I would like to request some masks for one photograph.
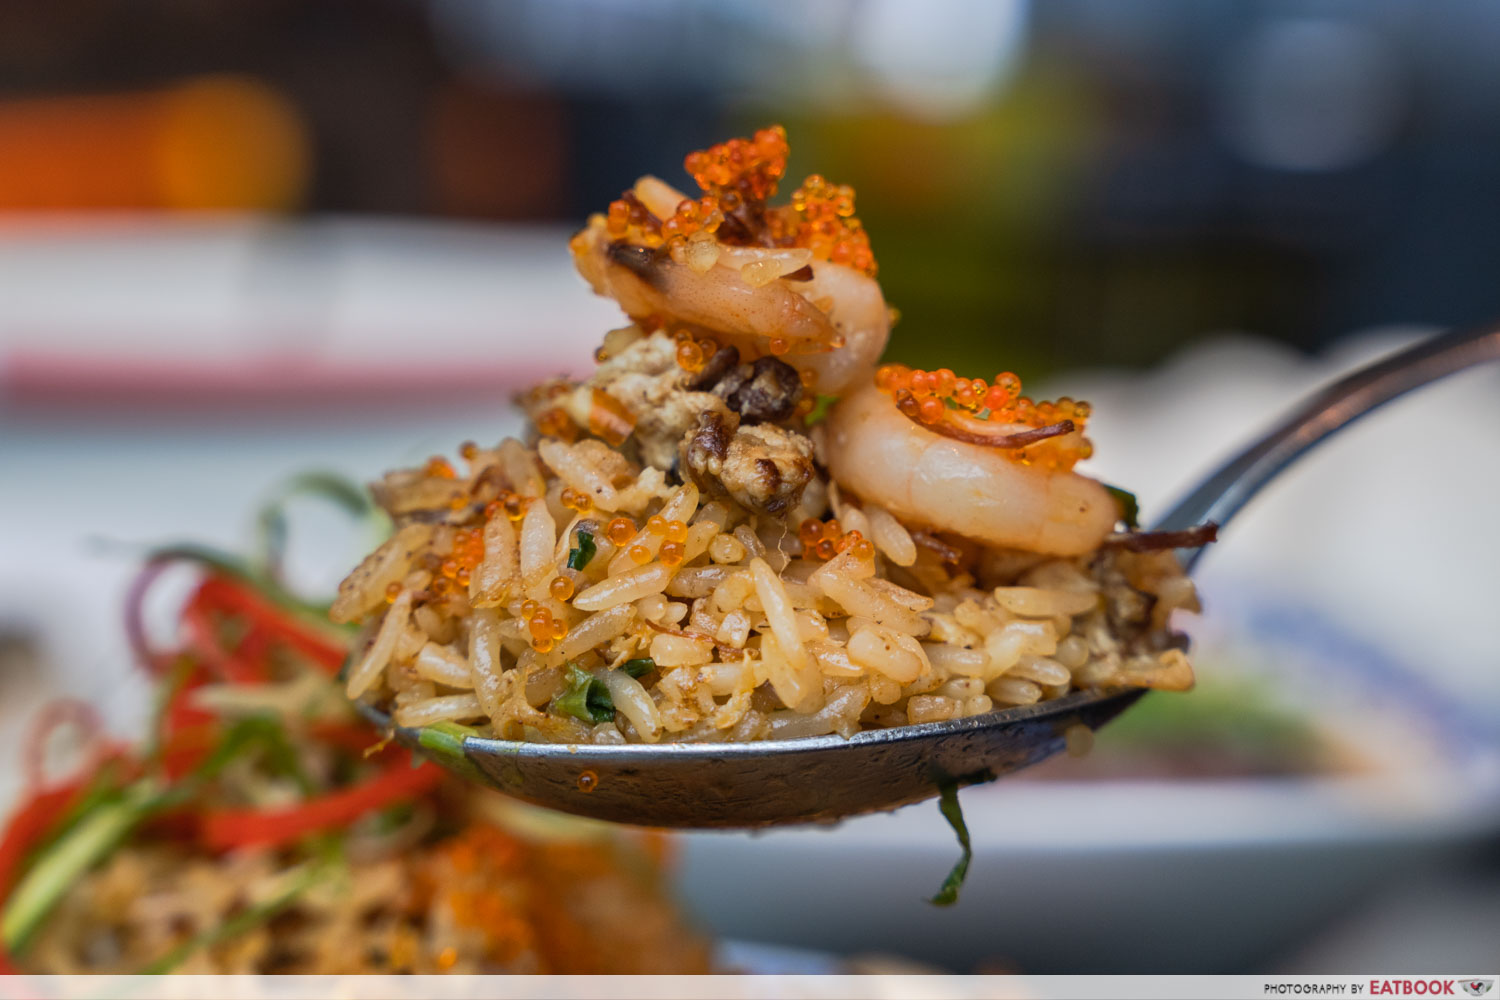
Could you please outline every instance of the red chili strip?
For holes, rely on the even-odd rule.
[[[429,761],[415,767],[400,759],[377,777],[362,784],[301,803],[297,806],[278,810],[212,810],[201,815],[200,838],[205,846],[216,851],[257,845],[271,846],[289,843],[315,832],[346,826],[367,813],[407,799],[419,797],[430,791],[442,780],[444,770]]]
[[[261,597],[248,587],[222,576],[211,576],[200,586],[198,594],[207,607],[243,615],[249,619],[254,628],[263,629],[332,673],[341,667],[347,654],[346,648],[294,619],[284,609]]]

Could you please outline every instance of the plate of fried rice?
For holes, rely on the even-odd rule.
[[[662,834],[617,829],[537,811],[471,786],[369,730],[339,695],[333,673],[347,656],[347,639],[276,599],[277,589],[253,585],[230,564],[183,552],[156,560],[140,577],[144,589],[167,561],[188,561],[204,568],[181,611],[177,645],[141,650],[156,679],[156,706],[147,738],[136,747],[110,739],[97,709],[78,699],[55,700],[41,709],[25,744],[23,792],[0,833],[0,966],[28,973],[697,973],[711,970],[711,940],[677,907],[666,877],[674,847]]]

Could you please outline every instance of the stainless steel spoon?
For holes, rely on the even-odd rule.
[[[862,732],[848,739],[835,736],[735,744],[577,745],[539,744],[470,737],[437,753],[425,748],[434,759],[504,793],[535,804],[598,819],[660,827],[725,828],[836,821],[847,816],[894,808],[937,795],[943,785],[983,783],[1047,758],[1062,749],[1064,731],[1078,723],[1095,729],[1131,706],[1145,691],[1133,688],[1075,693],[1056,700],[950,721]],[[1224,525],[1267,483],[1307,451],[1363,415],[1410,390],[1483,361],[1500,358],[1500,324],[1436,336],[1348,374],[1319,391],[1233,459],[1211,474],[1156,523],[1159,530],[1179,530],[1208,520]],[[416,749],[424,746],[418,731],[396,727],[397,738]],[[362,704],[365,714],[384,729],[392,724],[384,713]],[[1203,549],[1180,553],[1191,570]]]

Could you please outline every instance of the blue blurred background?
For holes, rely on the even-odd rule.
[[[815,3],[663,0],[7,0],[0,11],[0,760],[13,760],[27,717],[50,694],[92,692],[128,732],[149,701],[118,633],[120,594],[144,545],[179,538],[242,546],[255,505],[281,478],[314,466],[360,478],[518,429],[509,394],[557,369],[581,370],[618,314],[571,274],[566,235],[644,172],[681,183],[684,153],[776,121],[789,128],[794,179],[814,171],[856,187],[888,300],[902,311],[889,355],[977,376],[1012,368],[1032,384],[1095,402],[1096,475],[1138,490],[1147,518],[1281,409],[1329,376],[1433,329],[1500,317],[1500,5],[1452,0],[1233,3],[1228,0],[819,0]],[[1473,973],[1500,938],[1500,635],[1493,614],[1500,549],[1500,378],[1477,370],[1373,418],[1256,501],[1198,575],[1208,613],[1192,628],[1202,688],[1174,703],[1157,694],[1082,761],[1060,761],[1028,779],[965,793],[978,853],[964,905],[941,914],[919,902],[951,863],[952,841],[935,810],[909,810],[824,831],[688,840],[682,890],[720,933],[849,954],[876,951],[960,970]],[[314,509],[294,539],[294,567],[325,588],[357,557],[356,543]]]

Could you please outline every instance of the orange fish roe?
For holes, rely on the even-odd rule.
[[[707,362],[701,347],[689,338],[681,342],[677,345],[675,358],[678,366],[691,373],[695,373],[702,370]]]
[[[685,522],[678,520],[672,520],[665,523],[662,535],[668,542],[681,543],[686,541],[688,534],[688,528]]]
[[[621,197],[610,204],[606,217],[606,228],[609,235],[615,240],[625,240],[633,244],[654,247],[661,245],[663,241],[661,232],[662,224],[637,197],[633,191],[626,191]]]
[[[643,565],[651,560],[652,556],[651,550],[645,545],[641,544],[637,544],[630,547],[628,554],[632,561],[639,565]]]
[[[468,588],[472,571],[482,562],[484,555],[484,545],[482,528],[460,530],[455,534],[452,553],[437,566],[441,578],[434,582],[433,588],[438,594],[448,593],[450,581],[462,588]]]
[[[462,443],[459,448],[459,455],[466,461],[472,462],[477,457],[479,449],[476,442],[470,440]]]
[[[680,201],[669,219],[660,219],[630,190],[610,204],[605,220],[606,234],[613,240],[651,248],[679,244],[700,231],[728,244],[807,248],[815,259],[845,265],[873,277],[878,269],[867,232],[855,213],[855,192],[851,186],[833,184],[820,175],[809,175],[793,194],[790,204],[768,209],[767,203],[776,193],[786,170],[789,148],[785,127],[774,125],[745,138],[734,138],[688,155],[683,164],[704,195]],[[685,369],[697,371],[694,351],[680,350],[679,361]]]
[[[803,548],[804,557],[826,561],[854,546],[858,558],[871,558],[874,553],[873,545],[857,530],[844,533],[838,521],[834,519],[824,522],[814,518],[808,518],[799,525],[798,536]]]
[[[599,782],[597,773],[592,770],[584,770],[579,775],[577,782],[577,786],[580,791],[585,793],[589,793],[595,790]]]
[[[717,197],[708,196],[698,200],[686,199],[679,203],[672,217],[662,222],[660,230],[663,238],[668,242],[683,239],[699,231],[715,233],[723,222],[724,216]]]
[[[667,541],[661,545],[659,552],[659,559],[664,565],[671,566],[679,565],[683,561],[685,553],[684,546],[681,542]]]
[[[777,217],[777,226],[792,245],[810,249],[816,259],[842,264],[874,277],[878,269],[867,233],[854,213],[855,190],[847,185],[833,185],[821,176],[809,175],[793,195],[789,213],[784,210]]]
[[[1017,457],[1030,463],[1066,470],[1092,453],[1092,445],[1082,435],[1092,411],[1089,403],[1064,397],[1054,401],[1036,402],[1020,394],[1021,381],[1013,372],[998,373],[992,382],[959,378],[949,369],[927,371],[890,363],[877,370],[874,383],[883,392],[892,397],[903,414],[940,434],[969,442],[1014,450]]]
[[[510,490],[504,490],[499,497],[500,507],[511,521],[519,521],[525,514],[525,499]]]
[[[456,472],[452,465],[447,459],[440,456],[434,456],[429,459],[424,468],[424,474],[429,477],[452,479],[456,478]]]
[[[527,625],[532,637],[531,642],[533,649],[540,653],[550,652],[556,642],[565,637],[569,630],[567,623],[560,619],[554,619],[551,610],[545,606],[535,605],[532,601],[533,609],[528,612],[523,604],[523,611],[527,616]]]
[[[789,145],[784,127],[774,125],[757,131],[752,138],[734,138],[701,151],[692,152],[684,159],[684,167],[703,190],[725,209],[733,212],[744,202],[763,203],[775,194],[779,181],[785,174]]]
[[[566,488],[561,491],[560,501],[564,507],[584,513],[592,509],[594,503],[587,493],[570,488]]]
[[[565,602],[571,599],[575,591],[574,581],[568,576],[558,576],[549,585],[549,593],[552,598],[560,602]]]
[[[647,532],[653,535],[662,536],[666,535],[667,523],[666,519],[658,515],[653,515],[648,518],[646,528]]]
[[[398,582],[392,582],[385,588],[385,599],[387,603],[393,603],[399,596],[403,586]]]
[[[637,530],[634,521],[628,517],[618,516],[611,520],[606,527],[605,536],[611,543],[617,546],[623,545],[635,535]]]

